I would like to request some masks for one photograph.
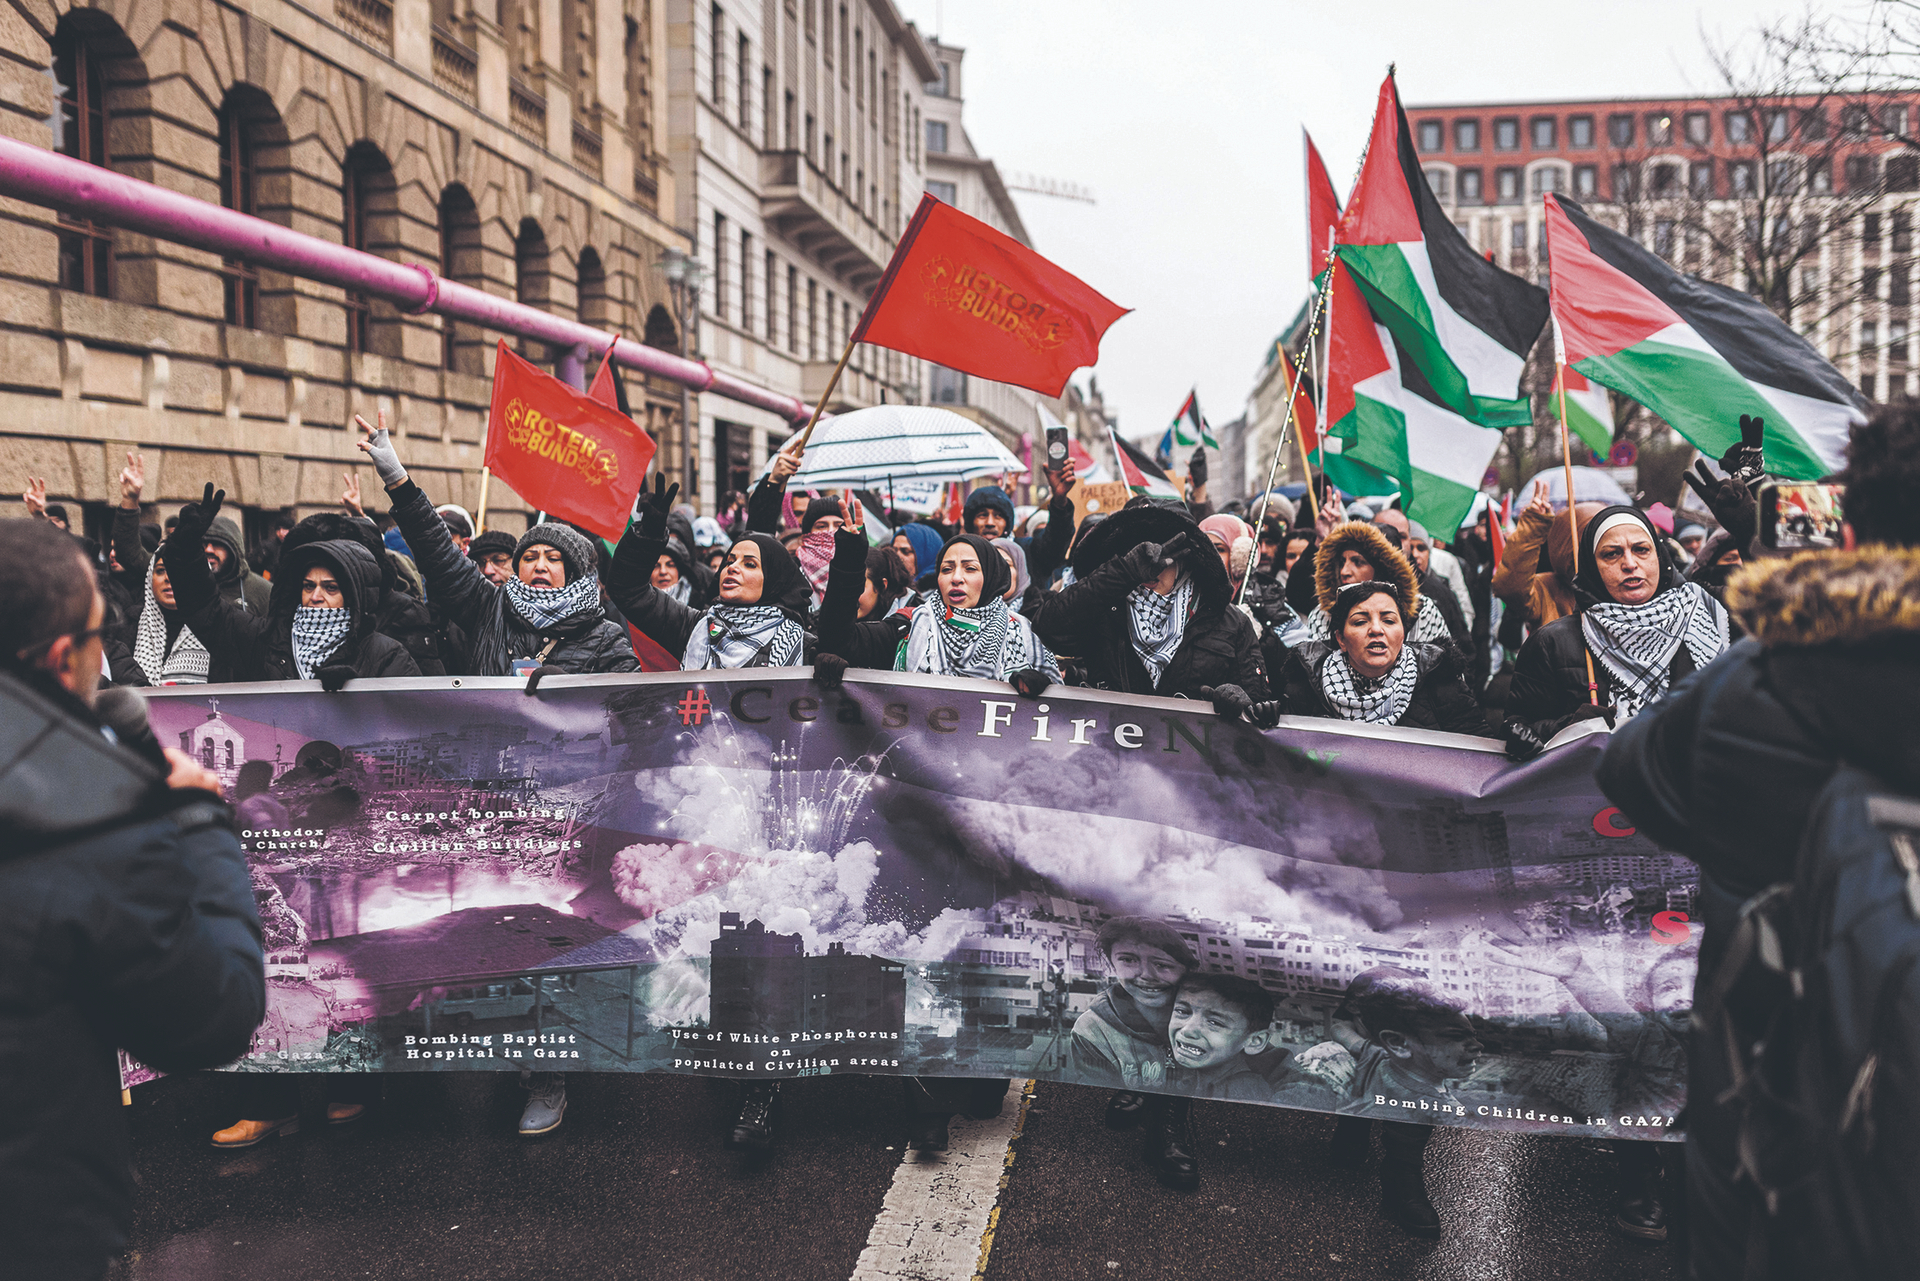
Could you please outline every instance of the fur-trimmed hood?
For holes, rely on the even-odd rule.
[[[1392,584],[1405,618],[1411,621],[1419,611],[1420,597],[1417,578],[1409,561],[1389,543],[1383,534],[1371,524],[1354,521],[1335,527],[1321,542],[1315,553],[1314,582],[1317,604],[1322,611],[1330,615],[1339,593],[1339,562],[1346,551],[1356,551],[1373,566],[1375,578]]]
[[[1764,647],[1776,648],[1859,642],[1895,634],[1920,635],[1920,548],[1873,546],[1847,552],[1805,552],[1787,559],[1762,561],[1744,567],[1728,582],[1727,601],[1730,611]]]

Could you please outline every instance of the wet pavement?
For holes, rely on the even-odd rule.
[[[303,1133],[233,1154],[209,1149],[208,1134],[232,1120],[230,1083],[206,1074],[138,1086],[131,1111],[139,1186],[133,1253],[114,1276],[142,1281],[223,1281],[227,1278],[537,1278],[844,1279],[854,1275],[902,1160],[897,1081],[856,1077],[791,1082],[784,1088],[781,1142],[772,1155],[751,1161],[722,1151],[718,1136],[731,1115],[732,1087],[684,1077],[574,1076],[565,1125],[550,1136],[524,1141],[513,1132],[524,1097],[511,1074],[449,1073],[388,1077],[383,1101],[355,1126],[327,1128],[320,1080],[307,1080]],[[1041,1083],[1028,1104],[986,1236],[985,1279],[1179,1276],[1184,1281],[1322,1278],[1677,1280],[1685,1274],[1677,1246],[1624,1240],[1607,1226],[1611,1159],[1598,1144],[1457,1130],[1438,1133],[1427,1151],[1428,1184],[1447,1231],[1440,1243],[1415,1242],[1376,1216],[1377,1172],[1335,1170],[1322,1160],[1331,1117],[1208,1102],[1195,1105],[1204,1163],[1199,1192],[1165,1192],[1138,1163],[1138,1137],[1102,1128],[1103,1091]],[[898,1274],[967,1281],[981,1264],[973,1249],[961,1268]]]

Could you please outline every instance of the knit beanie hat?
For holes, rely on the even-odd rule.
[[[531,527],[518,541],[512,554],[515,566],[528,547],[541,544],[553,547],[561,553],[569,584],[597,570],[598,560],[592,545],[584,536],[566,525],[555,522],[547,522]]]

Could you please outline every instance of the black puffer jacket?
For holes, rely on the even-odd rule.
[[[877,619],[857,620],[859,600],[866,587],[867,542],[861,534],[844,528],[835,532],[835,552],[829,568],[828,582],[816,620],[820,651],[843,657],[852,668],[893,670],[899,647],[910,629],[910,615],[905,612],[890,613]]]
[[[57,1281],[99,1278],[128,1242],[134,1188],[115,1049],[120,1046],[156,1069],[177,1073],[213,1067],[243,1055],[266,1006],[261,931],[247,867],[226,806],[209,792],[169,790],[156,745],[137,751],[107,742],[92,714],[62,688],[37,673],[0,672],[0,946],[0,1083],[14,1104],[0,1115],[0,1232],[7,1275]]]
[[[640,667],[624,627],[608,619],[598,603],[541,632],[524,624],[505,602],[506,589],[487,580],[476,565],[456,547],[443,521],[419,486],[410,480],[389,491],[391,513],[426,580],[430,600],[466,634],[468,651],[467,670],[474,674],[498,674],[511,670],[512,660],[538,657],[550,642],[556,642],[540,663],[564,673],[636,672]],[[483,638],[497,618],[504,638],[504,652],[482,653]]]
[[[1208,539],[1184,509],[1133,503],[1108,517],[1083,538],[1071,557],[1076,582],[1043,598],[1032,616],[1035,632],[1053,653],[1077,660],[1089,686],[1133,693],[1199,697],[1201,688],[1238,684],[1254,702],[1267,701],[1269,685],[1254,622],[1232,605],[1226,571]],[[1183,641],[1156,686],[1133,648],[1127,596],[1141,583],[1129,576],[1121,561],[1125,554],[1143,542],[1166,543],[1182,532],[1189,534],[1193,548],[1183,563],[1196,582],[1193,613],[1187,622]]]
[[[1401,727],[1486,736],[1486,718],[1466,684],[1460,656],[1448,646],[1410,641],[1407,646],[1413,651],[1420,676],[1407,708],[1396,724]],[[1276,681],[1284,712],[1291,715],[1337,718],[1324,698],[1320,674],[1323,664],[1335,648],[1320,642],[1309,642],[1289,651]]]
[[[276,593],[269,614],[254,613],[218,593],[186,514],[160,552],[172,582],[179,611],[210,657],[209,682],[301,680],[292,649],[291,632],[298,591]],[[343,539],[307,544],[283,554],[280,565],[285,583],[297,585],[308,569],[322,563],[334,571],[353,620],[348,636],[321,666],[351,668],[354,678],[417,676],[422,673],[401,643],[374,630],[374,619],[362,603],[379,599],[379,568],[361,544]]]

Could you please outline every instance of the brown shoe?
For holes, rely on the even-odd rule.
[[[366,1112],[365,1104],[349,1103],[329,1103],[327,1111],[327,1119],[330,1125],[345,1125],[359,1120]]]
[[[299,1117],[295,1115],[277,1120],[265,1121],[241,1120],[232,1126],[217,1132],[212,1137],[212,1145],[218,1148],[231,1149],[251,1147],[274,1135],[291,1136],[299,1131]]]

